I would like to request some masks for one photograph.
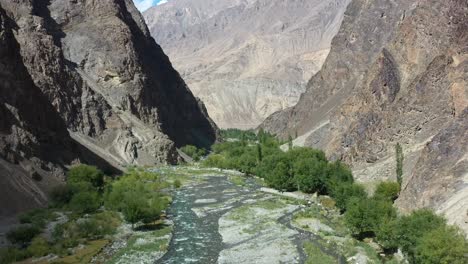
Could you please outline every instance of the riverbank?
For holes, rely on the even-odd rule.
[[[174,194],[174,201],[167,216],[174,221],[174,231],[168,252],[156,263],[309,263],[380,263],[376,249],[372,248],[371,243],[358,242],[350,236],[339,212],[327,197],[319,197],[298,192],[280,192],[264,187],[259,179],[245,176],[235,171],[189,167],[171,167],[158,170],[164,174],[184,181],[185,185]]]

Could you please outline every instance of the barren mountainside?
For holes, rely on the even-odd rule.
[[[306,83],[320,68],[328,54],[331,40],[338,30],[341,23],[343,14],[349,0],[216,0],[173,0],[145,11],[144,16],[152,35],[164,49],[195,95],[201,98],[214,121],[221,127],[253,128],[260,124],[265,118],[274,112],[294,105],[305,88]]]
[[[1,44],[0,79],[1,98],[0,113],[0,159],[2,203],[1,215],[6,215],[25,208],[4,199],[5,194],[12,200],[29,207],[44,203],[46,196],[45,192],[63,179],[63,168],[79,161],[116,169],[129,164],[146,165],[177,162],[179,157],[175,148],[190,144],[206,147],[216,140],[216,126],[209,118],[202,103],[194,97],[161,49],[150,35],[142,17],[130,0],[111,0],[89,1],[82,0],[20,1],[0,0],[0,37]]]
[[[343,160],[352,165],[354,173],[360,181],[369,182],[396,178],[395,144],[400,143],[404,151],[403,189],[397,205],[405,211],[428,206],[447,216],[450,222],[457,224],[468,231],[468,132],[468,90],[467,86],[468,74],[468,2],[464,0],[436,1],[374,1],[354,0],[347,8],[342,26],[333,41],[330,53],[322,69],[310,80],[306,91],[294,107],[271,115],[261,126],[266,129],[283,137],[298,134],[294,144],[317,147],[325,150],[328,156]]]

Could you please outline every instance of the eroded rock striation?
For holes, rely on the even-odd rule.
[[[2,173],[0,179],[11,184],[2,185],[2,190],[16,184],[17,189],[11,189],[7,199],[24,202],[20,196],[24,195],[43,203],[47,197],[42,191],[49,181],[63,181],[63,168],[78,161],[96,164],[105,164],[112,168],[120,168],[126,165],[149,165],[161,163],[175,163],[180,159],[175,148],[188,144],[207,146],[216,140],[217,127],[210,119],[202,103],[195,98],[161,49],[150,35],[143,19],[130,0],[102,0],[98,1],[72,0],[52,0],[48,1],[30,0],[0,0],[1,14],[1,37],[0,86],[1,92],[0,147]],[[23,172],[36,180],[21,184]],[[27,187],[32,190],[22,193],[19,189]]]
[[[331,40],[338,30],[342,20],[343,14],[349,0],[220,0],[172,0],[167,3],[149,9],[144,15],[152,35],[164,49],[193,91],[206,104],[209,114],[220,127],[252,128],[258,126],[269,114],[295,105],[307,82],[321,67],[329,51]]]
[[[401,143],[405,155],[403,192],[397,203],[401,209],[410,210],[417,208],[429,207],[447,215],[450,221],[468,230],[468,179],[468,142],[466,133],[468,98],[468,48],[468,2],[460,0],[440,1],[373,1],[355,0],[348,6],[341,29],[332,42],[331,52],[322,69],[310,81],[307,89],[296,106],[273,114],[263,123],[262,127],[281,136],[299,135],[294,144],[317,147],[325,150],[330,157],[343,160],[352,165],[354,173],[360,181],[371,182],[396,178],[395,144]]]

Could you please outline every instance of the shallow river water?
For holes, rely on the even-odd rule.
[[[271,194],[263,193],[259,191],[260,186],[251,178],[247,178],[242,186],[235,185],[227,176],[212,176],[202,183],[182,188],[175,193],[173,203],[168,212],[169,218],[174,221],[174,233],[167,253],[155,263],[173,264],[198,263],[208,264],[216,263],[304,263],[306,258],[302,248],[303,241],[315,240],[311,233],[304,233],[290,225],[291,214],[301,208],[289,206],[277,216],[272,216],[275,223],[267,223],[261,228],[264,232],[243,234],[242,230],[236,230],[236,222],[229,222],[226,217],[232,211],[259,200],[265,201],[271,198]],[[253,223],[247,223],[249,228],[256,227],[255,216],[253,216]],[[240,233],[239,237],[232,237],[226,227],[234,233]],[[274,231],[284,235],[284,239],[279,235],[274,235]],[[220,221],[222,226],[225,230],[220,230]],[[269,233],[276,238],[268,237]]]

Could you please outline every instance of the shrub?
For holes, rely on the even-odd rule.
[[[378,242],[386,252],[393,253],[397,250],[399,246],[397,238],[398,223],[397,219],[383,219],[383,220],[380,224],[378,229],[376,231],[375,230],[376,238]]]
[[[182,184],[180,180],[176,179],[173,184],[173,187],[177,189],[181,188]]]
[[[267,184],[272,187],[281,191],[292,191],[296,190],[296,185],[292,176],[290,173],[291,170],[285,162],[279,162],[266,178]]]
[[[345,215],[345,219],[346,223],[354,235],[360,238],[371,236],[374,236],[377,231],[383,223],[392,219],[396,218],[396,212],[391,202],[376,199],[368,198],[363,199],[353,198],[348,205]]]
[[[375,191],[374,196],[378,199],[382,199],[389,200],[393,202],[397,199],[400,191],[400,186],[398,183],[394,182],[382,182],[380,183],[379,183]]]
[[[91,213],[96,211],[101,205],[101,200],[100,195],[96,192],[88,191],[84,191],[86,192],[80,192],[74,195],[70,202],[69,206],[74,212],[81,213]]]
[[[328,186],[333,189],[331,189],[330,196],[334,198],[336,202],[336,206],[342,211],[345,211],[347,208],[348,202],[354,198],[358,200],[367,199],[367,194],[363,186],[357,184],[346,182],[336,182],[334,187]]]
[[[324,190],[324,194],[330,194],[333,192],[334,188],[342,183],[353,183],[354,181],[352,173],[350,169],[344,164],[339,161],[335,161],[337,162],[330,163],[327,168],[327,180],[326,185]]]
[[[104,173],[95,167],[87,165],[79,165],[72,167],[69,171],[67,175],[67,182],[72,186],[76,184],[86,183],[90,183],[95,189],[102,187],[104,182]]]
[[[21,226],[17,228],[8,232],[7,234],[7,238],[11,243],[16,244],[21,246],[25,246],[30,243],[32,239],[36,236],[41,233],[41,231],[38,227],[34,226]]]
[[[17,248],[11,247],[9,248],[0,248],[0,264],[8,264],[18,262],[30,257],[29,253],[25,250],[21,250]]]
[[[50,253],[51,251],[51,249],[47,241],[42,237],[40,236],[36,236],[32,241],[30,245],[27,249],[28,253],[32,256],[37,257],[41,257],[46,255]]]
[[[209,156],[203,161],[202,165],[206,167],[211,167],[226,168],[226,162],[224,156],[223,156],[219,154],[213,154]]]
[[[95,239],[99,239],[105,237],[105,236],[114,234],[121,223],[119,215],[114,212],[105,211],[107,212],[102,212],[91,216],[91,217],[77,221],[77,229],[80,238]]]
[[[160,187],[157,182],[146,182],[139,177],[143,176],[138,172],[134,172],[134,173],[126,175],[113,183],[106,193],[106,207],[122,212],[126,221],[133,225],[140,221],[148,223],[157,220],[160,216],[162,210],[167,206],[168,202],[159,192]]]
[[[429,232],[424,235],[416,246],[415,255],[413,263],[442,264],[465,264],[467,260],[468,248],[468,244],[462,233],[457,228],[448,226],[443,226]]]
[[[48,221],[50,221],[56,218],[55,214],[52,212],[48,210],[44,209],[36,209],[31,211],[30,211],[20,215],[19,218],[20,223],[25,224],[32,224],[32,225],[40,228],[44,228]]]
[[[407,216],[404,216],[400,218],[397,224],[398,225],[396,237],[397,237],[397,242],[403,252],[407,255],[410,262],[415,263],[415,246],[424,235],[432,231],[441,227],[445,226],[446,222],[444,218],[438,216],[431,211],[426,209],[421,209],[423,210],[418,210]]]
[[[400,186],[402,185],[403,169],[403,165],[404,157],[403,150],[400,144],[398,142],[395,147],[396,151],[396,169],[397,181]]]
[[[324,185],[326,181],[325,177],[327,168],[327,164],[325,161],[319,160],[315,158],[309,158],[305,159],[301,159],[294,163],[293,167],[294,179],[296,183],[299,190],[306,193],[310,193],[321,192]]]
[[[206,150],[204,149],[199,149],[196,147],[192,145],[188,145],[181,148],[181,150],[186,154],[192,158],[193,158],[194,161],[199,161],[205,154],[206,156]]]

